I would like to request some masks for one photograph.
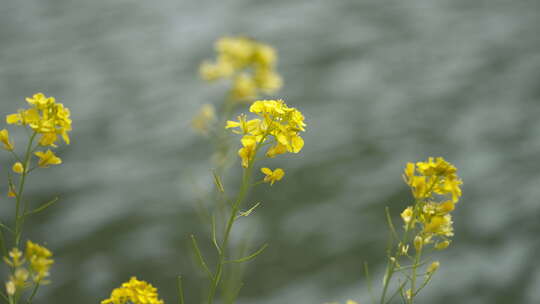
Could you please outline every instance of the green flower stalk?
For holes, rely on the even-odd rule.
[[[253,206],[248,211],[240,212],[250,190],[254,185],[266,182],[272,184],[282,179],[286,173],[280,168],[273,170],[265,167],[260,170],[266,175],[262,180],[256,183],[252,183],[257,156],[262,149],[266,148],[265,157],[272,158],[285,153],[299,153],[303,147],[304,142],[300,135],[305,129],[304,117],[297,109],[287,106],[283,100],[262,100],[253,102],[249,110],[258,117],[248,120],[247,115],[240,115],[237,121],[228,121],[225,128],[232,129],[234,133],[242,135],[242,146],[238,151],[243,169],[242,183],[236,199],[231,203],[222,238],[217,238],[215,219],[212,215],[212,240],[218,256],[215,269],[211,271],[199,248],[196,238],[192,235],[192,244],[199,263],[208,276],[209,280],[208,304],[213,304],[219,287],[223,284],[225,265],[232,263],[242,263],[251,260],[264,251],[266,244],[250,255],[237,259],[231,258],[229,240],[235,222],[243,216],[249,215],[258,205]],[[224,191],[219,176],[215,176],[216,184],[219,190]],[[228,299],[232,304],[233,299]]]
[[[424,255],[434,250],[442,250],[449,246],[453,232],[453,223],[451,213],[462,194],[461,187],[462,181],[457,175],[457,169],[441,157],[435,159],[430,157],[426,162],[408,163],[403,176],[405,181],[410,188],[414,199],[414,204],[406,208],[401,214],[404,223],[402,236],[399,236],[392,222],[391,217],[387,208],[387,218],[392,238],[392,244],[388,251],[388,263],[383,282],[383,287],[379,303],[383,304],[390,303],[395,296],[400,295],[405,303],[413,304],[417,295],[426,287],[441,264],[437,261],[429,263],[429,260],[423,260]],[[398,288],[388,297],[388,291],[394,275],[400,275]],[[421,269],[425,270],[422,274]]]
[[[48,283],[49,269],[54,262],[51,258],[53,254],[48,249],[32,242],[27,240],[24,257],[19,247],[22,239],[22,234],[25,221],[31,215],[43,211],[56,202],[56,198],[32,210],[24,198],[24,191],[28,176],[35,168],[46,168],[52,165],[59,165],[63,161],[50,149],[57,147],[58,138],[61,137],[66,144],[70,143],[69,133],[72,129],[69,109],[56,102],[55,97],[46,97],[42,92],[25,99],[30,107],[19,111],[6,117],[6,123],[25,127],[29,132],[29,137],[24,154],[21,158],[15,151],[15,144],[10,138],[9,131],[5,129],[0,131],[0,140],[4,149],[11,153],[15,161],[12,167],[13,173],[19,175],[18,182],[14,181],[11,174],[9,174],[8,197],[15,199],[15,211],[14,228],[0,223],[0,240],[4,262],[9,266],[11,275],[6,283],[6,293],[0,293],[1,298],[7,303],[16,304],[22,301],[26,289],[32,289],[24,301],[28,304],[32,302],[40,286]],[[7,244],[2,229],[9,233],[13,239],[13,246]],[[49,148],[45,152],[39,149],[45,147]],[[13,247],[9,252],[5,249],[9,247]],[[36,160],[33,156],[37,157],[37,164],[34,164]]]

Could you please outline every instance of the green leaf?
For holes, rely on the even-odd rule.
[[[196,239],[194,235],[191,235],[192,244],[195,254],[197,257],[199,264],[204,271],[208,274],[212,281],[213,279],[214,281],[214,277],[212,273],[208,267],[206,263],[198,246]]]
[[[261,248],[252,254],[248,256],[238,259],[233,260],[225,261],[225,263],[239,263],[246,262],[254,258],[263,252],[268,246],[268,245],[266,242]]]
[[[55,198],[48,202],[33,210],[29,212],[25,213],[25,217],[26,216],[39,213],[39,212],[43,211],[49,207],[54,204],[58,201],[58,197],[55,197]]]

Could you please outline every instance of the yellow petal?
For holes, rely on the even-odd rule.
[[[261,172],[265,174],[266,175],[272,175],[272,170],[266,167],[262,167],[264,168],[261,168]]]

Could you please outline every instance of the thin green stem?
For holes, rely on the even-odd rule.
[[[416,295],[416,287],[417,271],[419,262],[421,258],[422,253],[422,249],[416,251],[414,261],[414,267],[412,267],[411,272],[412,273],[411,278],[411,288],[409,302],[411,304],[413,304],[415,295]]]
[[[35,296],[37,292],[40,285],[40,283],[38,280],[35,285],[34,286],[34,287],[30,296],[27,300],[27,304],[31,304],[33,299]]]
[[[185,304],[184,297],[184,293],[182,283],[182,278],[183,277],[179,276],[177,278],[177,284],[179,300],[179,304]]]
[[[383,289],[380,301],[381,304],[384,304],[389,285],[395,269],[395,261],[389,260],[383,283]]]
[[[21,204],[23,201],[23,193],[27,175],[27,168],[29,168],[29,164],[31,156],[33,142],[37,134],[38,133],[34,131],[30,137],[24,158],[24,162],[23,165],[24,169],[21,175],[19,182],[18,193],[16,199],[16,207],[15,230],[15,247],[19,247],[22,231],[22,222],[24,214],[21,215]]]
[[[228,248],[228,243],[231,231],[236,218],[236,215],[248,192],[250,187],[250,181],[252,170],[251,162],[244,170],[242,184],[241,189],[238,195],[236,202],[232,205],[230,214],[226,226],[222,242],[220,247],[221,251],[218,255],[218,261],[215,272],[214,279],[210,283],[210,289],[208,297],[208,304],[212,304],[216,293],[217,288],[220,283],[223,271],[223,267],[225,263],[227,250]]]

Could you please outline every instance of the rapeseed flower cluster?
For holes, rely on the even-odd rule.
[[[13,248],[9,253],[9,258],[4,256],[4,260],[13,270],[6,284],[6,293],[11,296],[17,292],[23,290],[31,284],[29,280],[31,278],[35,284],[45,284],[49,282],[45,280],[49,275],[50,266],[55,262],[52,258],[52,253],[46,248],[30,241],[27,241],[26,248],[24,255],[18,248]]]
[[[203,79],[210,81],[221,79],[232,79],[233,83],[232,87],[229,93],[229,99],[236,101],[248,101],[257,98],[261,93],[268,94],[272,94],[281,88],[282,84],[282,79],[275,69],[277,58],[276,50],[272,47],[268,45],[246,37],[224,37],[215,42],[215,49],[217,53],[217,57],[214,62],[204,61],[200,67],[200,73]]]
[[[233,132],[244,135],[241,140],[242,146],[238,153],[242,161],[242,166],[246,168],[250,167],[259,149],[264,146],[270,145],[265,155],[270,158],[286,153],[299,153],[304,146],[304,142],[299,133],[305,131],[304,117],[301,112],[292,107],[288,107],[283,100],[261,100],[253,102],[249,110],[259,117],[248,120],[247,116],[243,114],[238,117],[238,121],[228,121],[226,125],[225,129],[234,128]],[[264,167],[262,171],[266,176],[265,181],[272,183],[283,178],[284,172],[281,168],[274,171]]]
[[[431,157],[425,162],[408,163],[405,169],[404,176],[405,181],[409,186],[415,199],[415,205],[407,207],[401,214],[406,230],[412,230],[417,227],[421,227],[419,233],[415,236],[414,243],[416,249],[419,250],[426,244],[435,242],[435,248],[440,249],[446,248],[450,242],[449,237],[453,237],[453,223],[451,213],[462,194],[461,187],[462,181],[457,175],[457,168],[440,157],[435,159]]]
[[[8,124],[22,125],[28,127],[34,132],[28,145],[32,145],[35,137],[39,135],[39,146],[56,148],[59,135],[67,145],[71,142],[68,134],[72,129],[72,122],[70,118],[70,110],[60,103],[57,103],[54,97],[47,97],[41,93],[37,93],[30,98],[26,98],[27,103],[32,107],[26,109],[22,109],[14,114],[7,115],[6,120]],[[61,159],[55,155],[51,148],[44,151],[35,151],[35,149],[27,150],[31,152],[38,158],[38,167],[46,168],[52,165],[58,165],[62,163]],[[24,162],[16,161],[12,167],[13,172],[20,174],[27,174],[30,170],[30,158],[23,157]],[[15,147],[14,143],[10,138],[8,130],[4,129],[0,131],[0,141],[3,145],[3,148],[14,153]],[[9,197],[16,197],[16,193],[14,185],[10,185]]]
[[[150,284],[144,281],[139,280],[135,277],[132,277],[129,281],[122,284],[121,287],[114,289],[111,294],[110,298],[101,301],[101,304],[163,304],[164,302],[158,298],[157,289]]]
[[[29,262],[32,275],[33,279],[37,282],[49,276],[49,270],[54,261],[51,257],[52,257],[52,253],[46,248],[27,240],[25,255],[26,260]]]
[[[41,135],[39,142],[40,146],[49,146],[56,147],[55,144],[59,134],[67,145],[71,142],[68,134],[72,129],[69,109],[65,107],[61,103],[57,103],[54,97],[46,97],[43,93],[38,93],[29,98],[25,99],[31,107],[29,109],[21,110],[14,114],[8,115],[6,119],[8,124],[24,125],[30,127],[32,130]],[[8,138],[8,133],[0,137],[5,146],[8,145],[2,138]]]

